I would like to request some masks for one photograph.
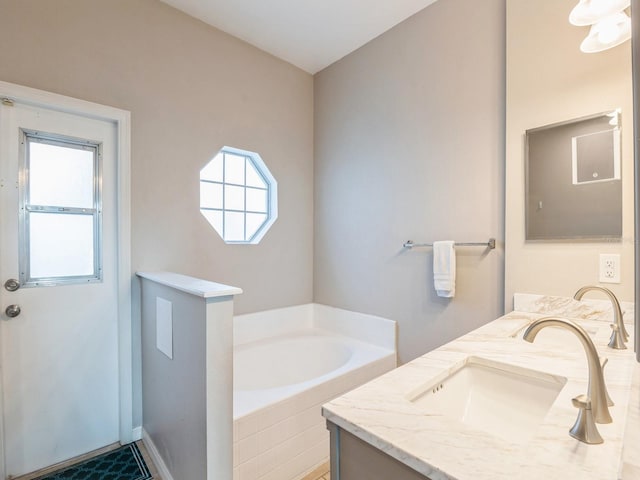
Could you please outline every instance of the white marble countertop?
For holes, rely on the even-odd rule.
[[[332,422],[433,480],[536,480],[542,478],[592,480],[638,479],[640,468],[638,433],[640,422],[640,372],[633,353],[632,339],[626,351],[608,349],[610,310],[597,306],[590,308],[571,299],[562,302],[550,297],[538,297],[524,307],[537,313],[514,311],[348,393],[323,406],[323,415]],[[455,369],[470,356],[478,357],[565,378],[566,382],[536,432],[527,432],[530,438],[520,441],[507,440],[440,415],[430,415],[408,400],[416,389],[430,384]],[[596,425],[605,442],[599,445],[586,445],[569,436],[568,431],[575,422],[577,411],[571,404],[572,398],[587,391],[588,367],[583,347],[571,333],[548,328],[541,331],[534,343],[525,342],[520,338],[525,327],[534,320],[545,315],[545,303],[554,315],[571,317],[589,331],[601,357],[607,357],[609,362],[604,371],[608,391],[615,404],[610,410],[614,423]],[[556,343],[543,341],[542,336],[546,330],[555,330]],[[560,332],[566,336],[566,344],[556,342]],[[629,319],[629,304],[626,304],[625,320]],[[631,340],[634,329],[629,325]],[[636,380],[632,390],[632,377]]]

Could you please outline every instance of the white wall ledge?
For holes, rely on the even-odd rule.
[[[196,296],[204,298],[213,298],[217,297],[238,295],[243,293],[242,289],[235,287],[209,281],[171,272],[136,272],[137,276]]]

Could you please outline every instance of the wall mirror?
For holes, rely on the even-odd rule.
[[[596,53],[583,53],[579,47],[589,32],[589,27],[578,27],[569,23],[569,14],[578,2],[574,0],[506,0],[506,108],[505,143],[505,311],[512,311],[514,294],[521,293],[570,297],[583,285],[598,285],[611,289],[622,302],[633,302],[635,294],[634,169],[634,122],[631,42],[625,42],[613,48]],[[620,283],[600,283],[600,254],[619,254],[621,269]],[[581,197],[583,187],[613,190],[591,202]],[[557,156],[558,161],[537,166],[536,150],[545,161]],[[573,190],[571,197],[553,197],[563,189]],[[563,152],[556,155],[555,136],[561,139]],[[606,154],[588,155],[599,149],[609,152],[602,164],[597,164]],[[551,213],[565,213],[552,221],[543,217]],[[604,213],[605,204],[615,198],[618,206],[609,205]],[[588,298],[606,299],[596,293]],[[547,230],[555,225],[556,231]]]
[[[622,197],[619,108],[607,112],[527,130],[525,135],[526,187],[526,240],[603,239],[620,239],[622,235]]]

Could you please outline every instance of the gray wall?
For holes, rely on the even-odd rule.
[[[527,240],[596,237],[622,237],[622,182],[618,179],[589,183],[573,184],[572,137],[606,131],[605,135],[592,135],[585,138],[593,143],[578,153],[578,181],[594,181],[590,174],[597,170],[603,179],[614,175],[612,127],[609,123],[610,117],[604,115],[597,118],[550,127],[543,127],[527,132],[526,149],[526,203]]]
[[[144,428],[154,443],[174,479],[207,479],[207,444],[206,345],[206,304],[204,299],[148,280],[142,280],[142,320],[144,332],[142,339],[144,410]],[[169,359],[156,346],[156,297],[172,302],[172,320],[173,358]]]
[[[399,321],[400,361],[406,361],[500,315],[502,307],[502,248],[486,254],[479,248],[458,248],[457,296],[451,301],[434,296],[430,250],[402,252],[404,240],[429,241],[440,239],[479,240],[503,236],[504,0],[441,0],[325,70],[314,77],[155,0],[0,0],[0,79],[132,111],[133,270],[169,270],[239,286],[246,292],[236,300],[236,314],[312,301],[384,316]],[[198,212],[198,170],[225,144],[260,152],[279,185],[279,218],[258,246],[226,246]]]
[[[313,194],[313,78],[309,74],[155,0],[0,0],[0,80],[11,82],[125,109],[132,113],[132,271],[168,270],[241,287],[246,292],[235,300],[237,314],[310,302],[312,298]],[[224,144],[259,152],[279,184],[279,218],[258,246],[226,246],[199,212],[199,171]],[[139,363],[140,351],[134,351],[136,423],[141,421]],[[134,279],[134,316],[139,313],[138,284]],[[133,345],[140,343],[139,326],[135,323]]]
[[[318,302],[398,320],[400,361],[407,361],[501,315],[503,303],[504,127],[504,96],[505,0],[440,0],[315,76],[315,207],[314,298]],[[457,248],[457,293],[453,300],[438,298],[433,290],[432,249],[402,251],[403,241],[430,242],[435,240],[482,241],[496,236],[500,246],[489,253],[480,248]]]
[[[241,287],[246,293],[235,301],[238,314],[312,301],[313,144],[313,78],[309,74],[155,0],[0,0],[0,79],[132,111],[132,156],[133,270],[169,270]],[[224,144],[260,153],[279,185],[279,218],[258,246],[226,245],[199,212],[199,171]]]

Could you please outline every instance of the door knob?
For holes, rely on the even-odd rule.
[[[13,304],[6,307],[5,312],[6,315],[11,318],[17,317],[21,312],[20,306],[15,304]]]
[[[18,290],[20,287],[20,283],[15,279],[8,279],[4,284],[5,289],[11,292]]]

